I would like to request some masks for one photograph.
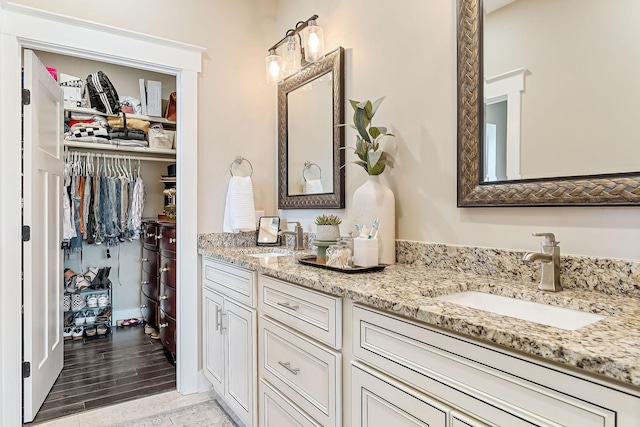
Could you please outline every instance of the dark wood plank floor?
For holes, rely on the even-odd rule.
[[[144,326],[112,327],[113,332],[108,337],[85,342],[81,341],[66,341],[64,349],[64,367],[32,425],[56,418],[168,391],[175,390],[176,384],[175,368],[166,357],[161,343],[144,334]]]

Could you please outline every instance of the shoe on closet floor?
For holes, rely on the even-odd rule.
[[[96,315],[94,311],[92,310],[88,310],[84,312],[85,320],[85,324],[87,325],[91,325],[95,323],[96,321]]]
[[[85,272],[83,276],[90,284],[95,279],[99,271],[99,268],[97,267],[89,267],[88,271],[86,273]]]
[[[155,330],[153,327],[148,324],[145,324],[144,329],[145,334],[149,335],[150,334],[151,334],[156,331]]]
[[[97,305],[99,308],[103,308],[108,306],[109,300],[108,296],[106,294],[102,294],[97,297]]]
[[[86,299],[87,307],[91,308],[95,308],[98,307],[98,296],[94,294],[90,294],[92,295],[87,296],[87,301]]]
[[[70,327],[65,327],[63,331],[63,337],[64,341],[70,340],[73,338],[72,333],[72,328]]]
[[[96,319],[97,322],[108,322],[110,318],[111,314],[111,308],[109,307],[105,307],[105,308],[99,311],[97,316]]]
[[[75,326],[81,326],[85,324],[85,313],[83,312],[77,312],[75,316]]]
[[[84,328],[80,327],[74,327],[72,331],[72,336],[73,340],[82,340],[83,336]]]
[[[71,299],[70,295],[64,295],[63,298],[63,311],[69,311],[71,307]]]
[[[87,339],[91,339],[96,337],[97,329],[95,326],[93,326],[85,328],[84,333],[84,334]]]
[[[98,325],[96,329],[98,339],[99,338],[104,338],[109,334],[110,330],[108,326],[103,324],[99,325]]]
[[[74,311],[82,310],[86,305],[86,303],[83,299],[81,294],[75,294],[71,296],[71,309]]]
[[[161,338],[160,334],[158,334],[160,333],[154,330],[151,334],[150,337],[153,339],[157,340]]]

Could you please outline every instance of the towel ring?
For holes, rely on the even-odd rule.
[[[308,170],[313,166],[315,166],[317,169],[318,167],[319,175],[318,179],[322,179],[322,173],[321,169],[317,164],[307,161],[305,161],[305,165],[303,169],[303,177],[305,180],[306,181],[308,180],[305,174],[307,170]]]
[[[250,174],[249,176],[251,177],[253,173],[253,167],[250,161],[247,159],[241,156],[236,156],[236,157],[229,167],[229,171],[232,177],[233,175],[234,177],[233,171],[233,169],[232,171],[234,165],[239,165],[244,161],[245,161],[249,164],[250,168]]]

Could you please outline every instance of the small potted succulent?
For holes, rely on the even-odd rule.
[[[323,215],[316,216],[315,222],[316,226],[316,240],[321,241],[337,241],[340,237],[340,232],[339,225],[343,221],[336,215]]]

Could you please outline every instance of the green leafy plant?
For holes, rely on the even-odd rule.
[[[337,225],[341,224],[342,220],[336,215],[324,215],[324,214],[316,217],[315,222],[316,225]]]
[[[368,101],[361,102],[353,100],[348,100],[354,110],[353,120],[354,124],[349,126],[357,130],[358,134],[354,151],[360,160],[353,162],[359,165],[365,169],[369,175],[378,175],[384,172],[386,166],[393,168],[394,159],[390,154],[380,149],[379,144],[380,139],[386,136],[395,136],[387,132],[387,128],[379,126],[372,126],[372,120],[380,105],[385,98],[383,96],[374,102]]]

